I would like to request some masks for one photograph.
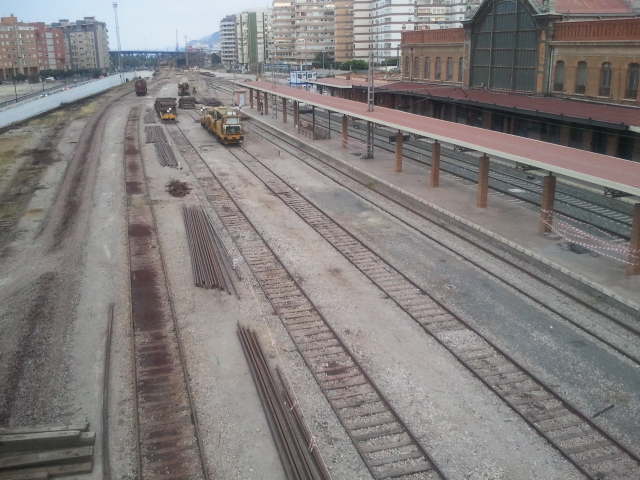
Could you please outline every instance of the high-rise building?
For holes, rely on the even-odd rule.
[[[295,61],[295,27],[294,0],[274,0],[273,4],[271,20],[271,39],[270,60],[274,62],[288,62],[290,63]]]
[[[415,2],[406,2],[406,0],[353,0],[353,30],[354,58],[367,60],[372,50],[375,63],[392,58],[398,58],[402,31],[461,27],[466,11],[480,4],[480,0],[415,0]]]
[[[97,69],[107,71],[110,67],[110,62],[108,42],[108,31],[105,23],[96,20],[95,17],[84,17],[84,19],[74,22],[70,22],[66,19],[62,19],[58,22],[52,24],[52,27],[60,28],[64,33],[70,56],[70,67],[74,70]]]
[[[295,0],[294,6],[295,38],[295,60],[299,62],[310,62],[320,55],[335,54],[335,7],[334,0]]]
[[[39,71],[39,65],[38,50],[36,40],[36,30],[33,25],[19,21],[15,16],[9,16],[0,18],[0,79],[4,80],[12,78],[17,75],[36,76]]]
[[[236,25],[236,15],[228,15],[221,20],[220,25],[220,37],[221,59],[223,65],[227,68],[235,68],[237,64],[237,48]]]
[[[64,33],[61,29],[50,27],[41,22],[35,22],[31,24],[35,27],[36,43],[38,52],[39,66],[40,70],[61,70],[69,68],[69,62],[68,53],[65,47]]]
[[[259,64],[265,63],[269,57],[269,41],[270,21],[271,13],[270,9],[246,11],[236,15],[237,62],[240,70],[256,72]]]
[[[353,24],[353,0],[335,0],[335,61],[340,62],[349,61],[353,59],[354,49]]]

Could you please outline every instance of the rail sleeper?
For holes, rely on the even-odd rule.
[[[366,245],[319,209],[316,205],[298,192],[246,150],[242,148],[241,153],[228,150],[266,186],[277,185],[278,189],[272,192],[358,269],[441,344],[581,471],[593,480],[619,480],[640,478],[640,459],[601,429],[503,352],[496,347],[468,324],[447,309],[419,286],[397,270]],[[593,441],[578,452],[566,447],[566,443],[558,440],[557,435],[572,431],[573,427],[589,432]],[[483,347],[486,353],[485,358],[467,358],[468,343]],[[543,413],[550,417],[542,421],[536,416]],[[504,373],[498,370],[498,366],[508,369]],[[465,342],[458,342],[459,336],[464,336]],[[355,250],[360,253],[356,256],[350,254]],[[368,256],[362,255],[364,251],[370,252]]]
[[[209,181],[201,183],[212,205],[231,234],[237,246],[301,355],[373,477],[380,480],[385,478],[433,480],[445,478],[431,459],[407,428],[312,302],[308,298],[244,214],[228,191],[223,187],[211,171]],[[385,406],[384,420],[371,422],[368,414],[355,415],[343,406],[345,400],[358,402],[373,401]],[[320,324],[328,333],[317,339],[310,340],[297,334],[299,326],[306,323]],[[395,451],[397,442],[387,442],[391,435],[403,435],[416,454],[408,457]],[[350,364],[354,375],[328,380],[326,367]],[[183,157],[192,169],[199,163],[204,161],[193,147],[183,149]],[[291,295],[292,301],[282,301],[280,283],[273,283],[274,278],[282,279],[288,295]],[[382,448],[374,453],[363,448],[370,447],[373,441]],[[383,458],[379,452],[384,452],[388,455]],[[262,267],[266,264],[271,266],[266,269]]]

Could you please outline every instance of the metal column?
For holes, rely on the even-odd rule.
[[[283,119],[283,123],[287,124],[287,100],[284,96],[282,99],[282,105],[283,113],[282,117]]]
[[[254,105],[253,93],[253,89],[249,89],[249,96],[250,104],[250,108],[253,109]]]
[[[316,121],[315,110],[315,106],[312,106],[312,140],[316,140]]]
[[[487,154],[483,154],[481,158],[480,157],[479,168],[478,188],[477,197],[477,207],[482,208],[487,208],[488,192],[488,182],[489,162],[489,158]]]
[[[298,134],[300,134],[300,120],[299,103],[297,100],[295,103],[295,113],[296,125]]]
[[[432,146],[431,170],[430,181],[430,187],[439,187],[440,162],[441,144],[437,141],[435,141]]]
[[[269,106],[268,101],[269,101],[267,92],[263,92],[264,96],[264,114],[267,115],[268,115],[269,110]]]
[[[327,138],[330,139],[331,137],[331,111],[329,110],[327,110],[328,116],[328,123]]]
[[[640,204],[635,204],[632,216],[632,228],[629,245],[629,257],[628,259],[630,263],[627,267],[626,272],[629,275],[635,275],[640,274]]]
[[[543,178],[543,189],[541,201],[539,232],[543,234],[552,231],[553,212],[555,196],[556,178],[554,175],[550,174]]]
[[[374,124],[368,120],[367,125],[367,149],[366,153],[364,157],[365,159],[369,159],[373,158],[374,154],[374,144],[373,146],[374,138]]]
[[[342,147],[345,148],[347,147],[348,139],[348,119],[347,115],[343,114],[342,117]]]
[[[401,131],[399,129],[396,135],[395,161],[396,159],[395,170],[397,172],[402,172],[403,152],[403,143],[404,137]]]

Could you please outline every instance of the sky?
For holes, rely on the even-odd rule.
[[[219,30],[219,22],[226,15],[236,13],[246,9],[270,7],[272,1],[265,0],[118,0],[118,14],[121,42],[123,50],[148,49],[175,49],[177,28],[180,47],[184,47],[184,35],[190,40],[201,38]],[[109,32],[110,49],[117,49],[116,33],[112,0],[0,0],[0,16],[16,15],[19,20],[29,22],[36,21],[53,22],[63,18],[73,21],[88,16],[94,16],[97,20],[106,22]]]

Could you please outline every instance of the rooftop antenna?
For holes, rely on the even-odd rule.
[[[178,34],[178,29],[176,29],[176,46],[175,51],[177,52],[179,51]]]
[[[119,29],[118,14],[118,2],[113,2],[113,6],[115,18],[116,35],[118,52],[118,64],[117,68],[119,73],[120,73],[121,81],[123,81],[122,74],[122,53],[120,37]]]

